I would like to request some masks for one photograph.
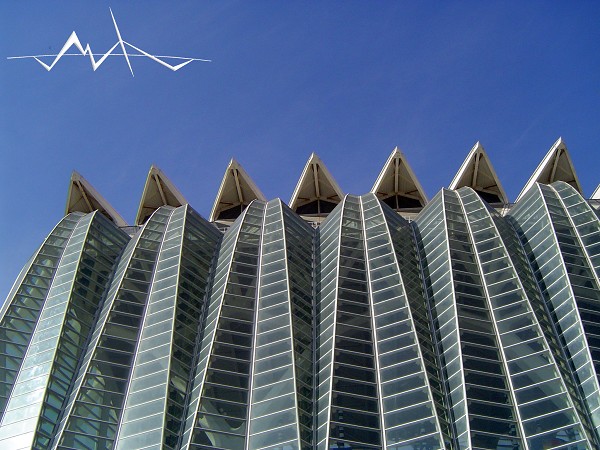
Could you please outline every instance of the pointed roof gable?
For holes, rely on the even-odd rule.
[[[90,183],[77,172],[73,171],[71,177],[68,192],[65,214],[73,212],[78,212],[89,213],[97,210],[106,217],[118,227],[124,227],[128,225],[125,221],[116,211],[93,187]]]
[[[599,184],[596,189],[591,196],[590,199],[595,200],[600,200],[600,184]]]
[[[411,208],[423,208],[427,203],[427,197],[422,187],[408,163],[403,153],[396,147],[392,152],[379,175],[371,191],[380,199],[396,210]]]
[[[158,167],[152,165],[148,173],[143,192],[138,209],[135,223],[138,225],[144,224],[154,211],[163,206],[169,206],[178,207],[188,203],[181,193]]]
[[[581,186],[577,176],[565,144],[562,138],[559,138],[553,145],[538,166],[528,181],[519,195],[517,201],[536,183],[550,184],[556,181],[563,181],[569,184],[576,189],[579,193],[583,195]]]
[[[343,192],[322,161],[315,153],[311,153],[290,200],[290,208],[297,213],[303,215],[310,215],[323,216],[331,212],[344,196]]]
[[[450,185],[449,189],[455,190],[465,186],[471,187],[475,191],[488,203],[508,203],[508,198],[484,149],[479,140],[470,151]]]
[[[231,221],[238,217],[246,206],[247,206],[255,199],[266,201],[266,198],[250,177],[242,167],[235,159],[231,159],[224,175],[217,195],[210,216],[210,221],[226,220]]]

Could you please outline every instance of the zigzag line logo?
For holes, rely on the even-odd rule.
[[[123,40],[112,10],[109,8],[118,40],[105,54],[96,54],[92,52],[89,42],[84,48],[75,31],[73,31],[58,54],[33,55],[8,57],[9,60],[16,59],[33,59],[43,66],[47,71],[51,71],[60,59],[64,56],[89,56],[92,67],[94,71],[101,66],[108,56],[124,56],[133,77],[134,75],[133,69],[129,57],[146,57],[156,62],[173,71],[177,71],[193,61],[208,62],[212,60],[204,59],[174,56],[152,55],[130,43]],[[163,60],[183,60],[181,64],[172,65]],[[48,57],[54,57],[53,62],[49,65],[40,59]],[[79,53],[66,53],[74,45],[79,51]],[[139,53],[127,53],[127,47],[134,50]],[[123,53],[113,53],[119,47]],[[98,61],[94,58],[99,56]]]

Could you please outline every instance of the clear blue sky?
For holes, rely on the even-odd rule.
[[[472,145],[480,139],[512,201],[558,136],[564,137],[586,195],[590,195],[600,181],[600,1],[552,2],[264,1],[113,2],[1,2],[0,7],[0,163],[2,174],[0,226],[0,303],[4,299],[21,267],[63,215],[70,173],[75,168],[130,222],[134,219],[148,169],[154,162],[165,172],[197,211],[207,218],[229,158],[236,157],[268,198],[280,197],[287,203],[310,152],[318,153],[346,193],[367,193],[394,146],[402,148],[429,197],[449,184]],[[6,60],[7,56],[57,53],[73,30],[96,52],[105,52],[117,41],[108,6],[112,8],[124,39],[150,53],[213,59],[212,63],[195,62],[174,73],[151,61],[139,58],[133,59],[134,79],[122,57],[111,57],[94,73],[85,57],[63,58],[51,73],[32,60]]]

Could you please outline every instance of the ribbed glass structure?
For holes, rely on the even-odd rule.
[[[503,191],[499,188],[492,208],[478,190],[465,185],[442,190],[430,201],[415,197],[406,216],[385,200],[412,193],[344,195],[330,213],[308,211],[303,205],[324,199],[307,196],[312,186],[299,186],[302,203],[295,211],[278,199],[266,201],[241,168],[232,162],[227,175],[238,189],[221,188],[230,197],[216,202],[213,214],[221,223],[209,223],[196,213],[156,167],[146,190],[155,200],[140,207],[140,223],[133,227],[118,226],[110,212],[73,210],[58,223],[22,270],[0,312],[0,449],[85,449],[378,450],[488,449],[493,450],[600,449],[600,219],[572,183],[533,184],[511,208],[497,205]],[[319,191],[339,192],[313,155],[303,175]],[[387,171],[397,179],[403,156],[396,152]],[[236,218],[222,215],[234,207],[240,211]],[[84,196],[95,195],[88,185],[81,184]],[[484,162],[482,146],[473,152]],[[377,185],[386,186],[383,174]]]

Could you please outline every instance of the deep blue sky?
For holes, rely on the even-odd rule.
[[[164,170],[194,208],[207,218],[229,158],[236,157],[268,198],[281,197],[286,203],[312,150],[322,158],[344,191],[357,194],[368,192],[394,145],[402,149],[430,197],[450,182],[470,148],[480,139],[512,201],[558,136],[565,138],[586,196],[599,184],[600,94],[600,2],[499,2],[271,1],[109,2],[2,2],[0,3],[0,165],[2,172],[0,228],[0,303],[4,299],[21,267],[63,215],[71,170],[76,169],[129,221],[133,221],[149,166],[154,163]],[[57,53],[73,30],[96,52],[105,52],[117,41],[108,7],[112,8],[124,39],[151,53],[213,59],[214,63],[192,63],[176,73],[141,57],[132,61],[136,77],[132,78],[123,57],[111,57],[94,73],[85,57],[63,58],[51,73],[32,60],[5,60],[7,56]]]

